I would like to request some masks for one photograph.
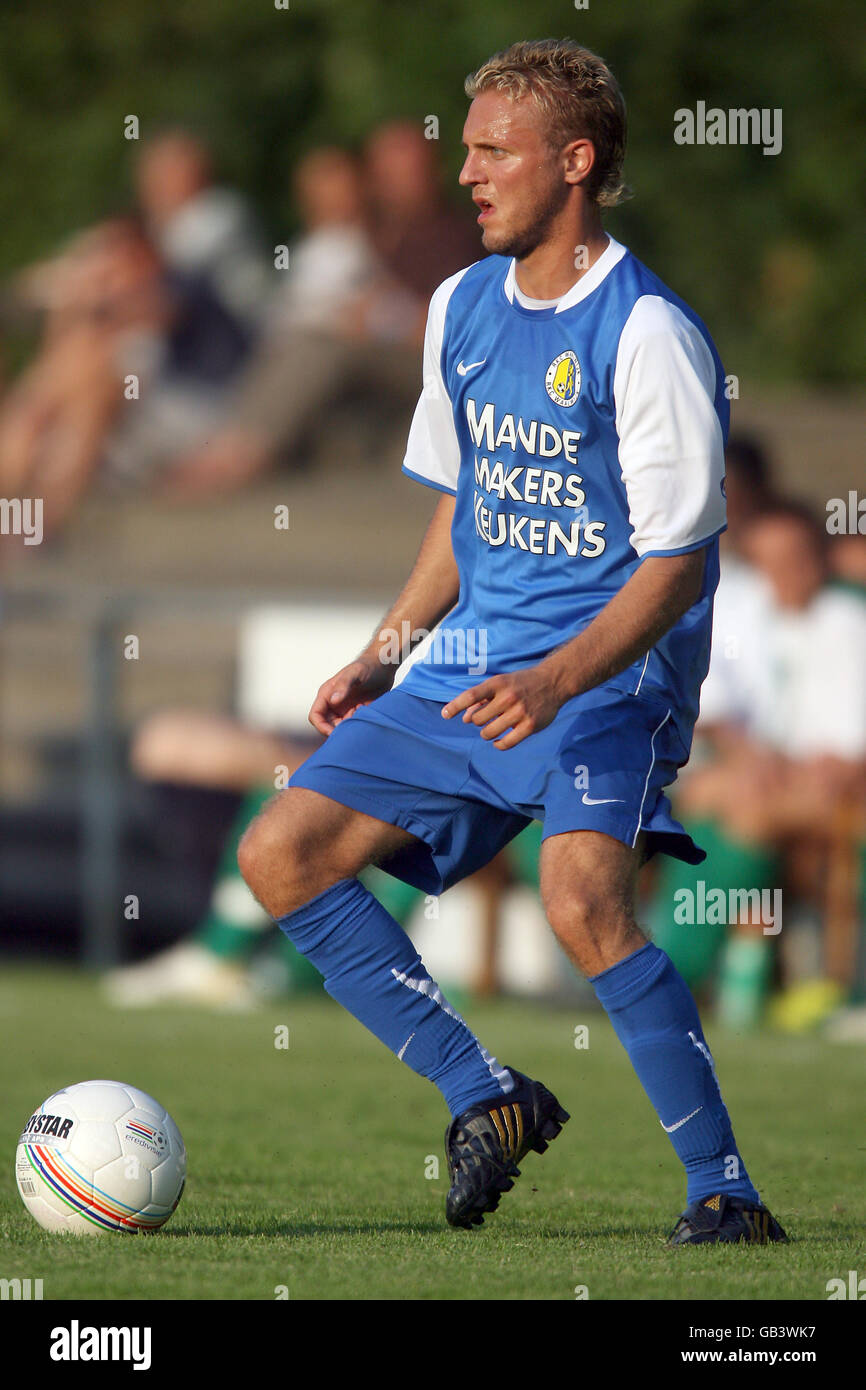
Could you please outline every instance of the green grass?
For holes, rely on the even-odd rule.
[[[574,1118],[545,1156],[528,1155],[521,1180],[479,1232],[455,1232],[444,1224],[443,1106],[436,1090],[403,1067],[326,998],[276,1004],[255,1015],[224,1016],[167,1008],[122,1015],[105,1008],[94,982],[79,973],[18,967],[4,970],[0,1002],[5,1047],[0,1064],[4,1155],[0,1171],[1,1278],[43,1278],[46,1299],[273,1299],[279,1285],[294,1299],[573,1299],[576,1285],[586,1285],[590,1299],[826,1299],[826,1280],[866,1268],[863,1110],[864,1060],[861,1050],[766,1034],[750,1039],[709,1035],[741,1148],[766,1200],[793,1237],[788,1247],[665,1249],[662,1240],[683,1204],[683,1180],[674,1156],[604,1016],[507,1002],[470,1006],[469,1017],[489,1048],[552,1086]],[[189,1155],[188,1191],[170,1223],[154,1237],[57,1237],[41,1232],[21,1204],[13,1181],[16,1135],[33,1109],[61,1085],[104,1075],[139,1086],[165,1103],[182,1129]],[[575,1023],[589,1023],[589,1049],[573,1048]],[[438,1181],[424,1178],[428,1154],[441,1160]],[[276,1026],[290,1028],[289,1050],[274,1047]]]

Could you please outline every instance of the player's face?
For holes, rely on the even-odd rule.
[[[818,593],[825,582],[824,562],[814,538],[806,525],[793,518],[759,516],[746,533],[745,554],[769,581],[777,603],[782,608],[799,611],[807,607]]]
[[[470,107],[462,135],[467,154],[458,182],[472,189],[472,196],[480,210],[477,220],[482,229],[482,243],[488,252],[524,258],[545,240],[556,217],[567,202],[572,186],[565,181],[562,157],[551,147],[545,134],[543,115],[530,99],[516,101],[501,92],[489,91],[476,96]]]

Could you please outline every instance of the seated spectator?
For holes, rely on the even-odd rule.
[[[420,385],[420,353],[429,299],[435,287],[450,274],[480,258],[481,246],[468,215],[451,211],[443,201],[439,185],[435,142],[426,140],[420,127],[401,122],[383,126],[369,139],[362,168],[346,153],[332,149],[313,152],[294,172],[294,190],[306,231],[291,252],[286,284],[274,303],[267,337],[230,404],[231,423],[204,446],[179,459],[167,484],[172,496],[192,498],[241,485],[299,446],[312,422],[348,389],[394,400],[400,408],[399,430],[407,428]]]
[[[716,642],[710,674],[702,694],[701,726],[710,750],[682,781],[677,804],[710,856],[691,876],[715,888],[764,889],[786,882],[786,894],[821,911],[827,862],[840,827],[862,826],[866,793],[866,602],[829,584],[828,538],[822,524],[801,504],[776,502],[752,520],[745,529],[741,550],[754,569],[746,602],[717,611]],[[726,1022],[742,1027],[757,1021],[769,979],[772,940],[757,923],[733,923],[722,965],[720,1007]],[[720,948],[725,926],[694,925],[693,975],[707,969],[707,941]],[[661,915],[672,910],[673,880],[667,873],[657,906]],[[688,873],[677,865],[676,887],[684,886]]]
[[[770,460],[763,444],[753,436],[743,433],[732,433],[725,450],[727,528],[721,539],[723,558],[721,589],[733,557],[741,554],[743,538],[748,524],[776,500]]]
[[[745,721],[752,701],[754,683],[762,678],[764,657],[758,621],[752,621],[761,610],[766,594],[765,583],[741,553],[747,527],[774,499],[771,464],[762,443],[748,434],[732,434],[725,449],[727,528],[720,540],[720,581],[715,595],[711,668],[701,692],[701,715],[696,728],[692,757],[673,790],[674,800],[679,804],[694,770],[712,762],[729,729]],[[647,910],[653,937],[669,953],[692,988],[699,988],[708,980],[727,935],[726,923],[708,923],[697,929],[687,922],[679,923],[673,915],[674,892],[687,885],[684,867],[664,858],[654,865],[649,880],[651,892]],[[776,857],[753,849],[748,855],[745,844],[729,845],[711,819],[692,819],[690,827],[697,842],[705,848],[709,858],[690,878],[696,883],[703,879],[724,890],[746,883],[762,886],[771,882],[776,866]]]
[[[214,290],[209,275],[162,267],[161,288],[166,310],[163,321],[154,332],[143,332],[116,356],[116,365],[124,380],[131,371],[138,377],[138,397],[123,401],[101,450],[106,482],[113,487],[152,487],[159,484],[179,452],[197,446],[226,423],[231,389],[249,358],[254,343],[249,325],[233,314]]]
[[[209,440],[176,461],[166,486],[173,497],[190,499],[239,486],[268,467],[282,450],[290,449],[330,397],[342,388],[358,353],[357,340],[367,341],[364,319],[367,296],[401,292],[384,281],[365,229],[362,174],[357,161],[348,152],[328,147],[314,151],[299,163],[293,174],[294,192],[305,230],[289,251],[289,261],[270,306],[259,347],[228,401],[226,425]]]
[[[415,296],[423,316],[433,291],[450,274],[479,260],[484,254],[478,233],[468,209],[453,207],[443,199],[438,158],[438,141],[427,139],[422,128],[413,122],[403,121],[385,124],[374,132],[366,145],[365,162],[372,241],[388,272]],[[420,318],[416,329],[419,341],[423,333],[424,317]]]
[[[7,495],[35,495],[44,498],[46,534],[57,529],[88,485],[98,465],[102,444],[121,407],[124,365],[135,371],[142,341],[161,337],[168,313],[158,256],[134,218],[109,221],[79,236],[55,258],[25,273],[18,285],[19,296],[44,314],[43,344],[32,362],[21,372],[7,394],[0,415],[0,490]]]
[[[136,196],[143,220],[169,271],[206,283],[211,296],[223,306],[227,314],[251,331],[257,327],[273,288],[274,272],[261,235],[245,198],[238,191],[215,184],[212,155],[205,145],[186,130],[167,131],[144,144],[135,171]]]
[[[185,131],[173,131],[146,144],[137,163],[136,182],[141,217],[119,217],[77,235],[58,255],[19,274],[3,294],[3,319],[14,322],[32,313],[41,317],[40,345],[33,359],[7,391],[0,410],[0,487],[8,495],[34,494],[44,498],[44,534],[55,533],[95,479],[114,485],[149,484],[171,460],[213,434],[224,421],[227,390],[253,347],[273,273],[242,196],[214,184],[211,158],[205,146]]]
[[[168,270],[141,224],[132,217],[110,221],[78,237],[65,252],[25,277],[33,302],[44,309],[45,323],[40,349],[9,390],[0,410],[0,487],[6,495],[35,495],[44,498],[44,534],[56,533],[95,478],[112,483],[147,483],[176,452],[211,431],[223,415],[226,385],[238,371],[250,348],[249,332],[211,292],[207,278]]]
[[[351,334],[357,325],[355,307],[370,290],[397,287],[382,287],[383,275],[364,222],[363,168],[351,153],[333,146],[315,149],[298,163],[293,174],[293,192],[304,229],[290,250],[288,269],[282,273],[268,313],[269,338],[275,342],[295,333],[316,331]]]
[[[866,596],[866,534],[851,533],[832,537],[829,548],[829,560],[832,577],[837,584]]]

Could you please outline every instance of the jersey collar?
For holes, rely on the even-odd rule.
[[[626,253],[626,248],[608,235],[608,244],[603,253],[590,269],[561,297],[554,311],[557,314],[569,309],[586,298],[594,291]],[[506,297],[510,303],[515,304],[515,273],[516,261],[511,259],[503,286]]]

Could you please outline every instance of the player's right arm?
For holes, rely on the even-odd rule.
[[[320,687],[308,719],[320,733],[327,735],[359,705],[369,703],[391,688],[400,662],[420,638],[404,640],[403,633],[431,631],[456,603],[459,592],[459,577],[451,540],[460,453],[451,404],[441,365],[446,313],[450,297],[465,272],[461,272],[442,283],[431,298],[424,344],[423,388],[410,429],[403,471],[442,493],[407,583],[362,654]]]
[[[391,688],[400,662],[411,651],[412,639],[404,640],[403,634],[432,629],[457,602],[459,581],[450,535],[455,503],[454,495],[443,494],[435,510],[409,578],[397,600],[385,616],[369,644],[359,656],[320,687],[308,718],[320,733],[327,735],[359,705],[369,703]]]

